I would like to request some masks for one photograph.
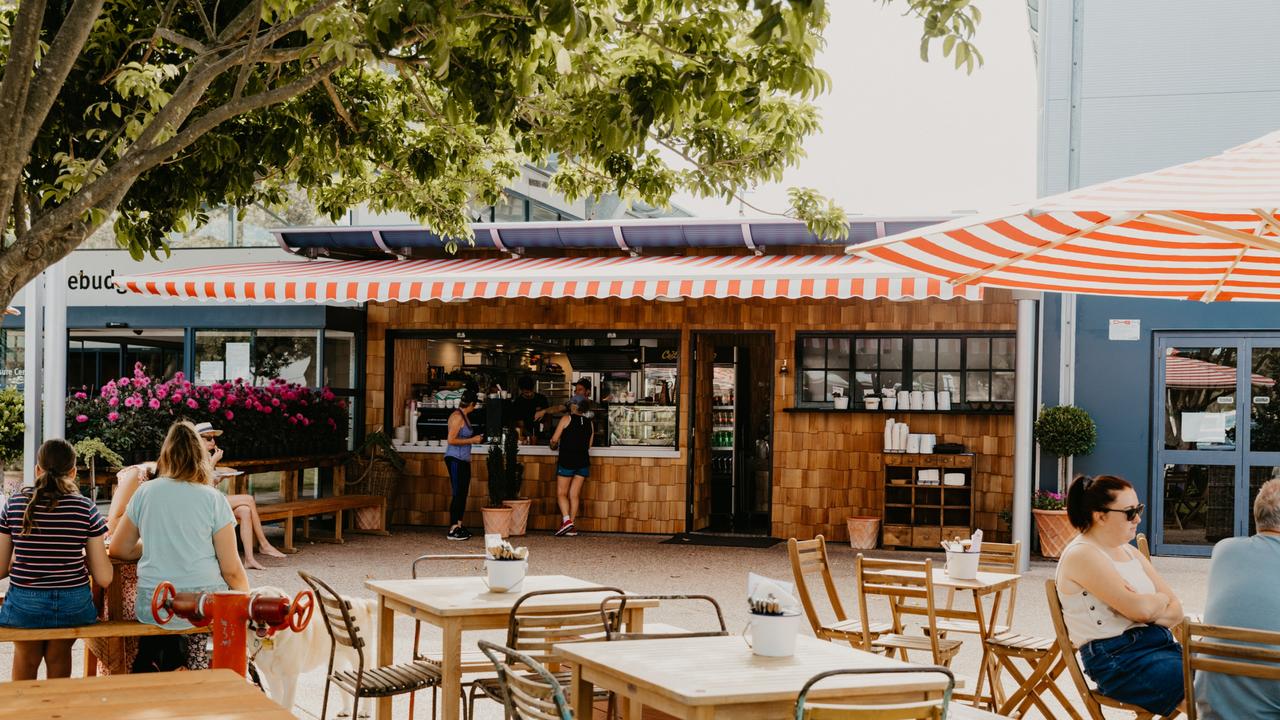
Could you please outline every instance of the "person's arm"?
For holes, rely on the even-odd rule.
[[[465,423],[461,413],[453,413],[449,418],[446,444],[459,446],[466,445],[471,445],[483,442],[484,437],[481,433],[468,438],[463,438],[459,437],[460,431]]]
[[[111,558],[127,560],[138,560],[142,555],[142,545],[138,529],[126,513],[120,519],[112,538],[108,553]]]
[[[560,420],[549,443],[549,448],[553,450],[559,449],[558,447],[562,433],[569,423],[571,419],[571,415],[565,415]]]
[[[113,579],[113,567],[107,552],[103,534],[88,539],[86,543],[86,565],[93,580],[99,587],[105,588],[109,586]]]
[[[138,488],[150,472],[147,463],[124,468],[117,473],[117,486],[109,507],[106,522],[109,536],[114,533],[124,515],[126,507]]]
[[[593,446],[595,433],[594,423],[593,421],[589,421],[588,447],[588,451]]]
[[[13,554],[13,547],[10,534],[4,533],[0,533],[0,580],[8,577],[10,572]]]
[[[1099,548],[1080,544],[1071,548],[1060,560],[1060,574],[1085,590],[1119,614],[1137,623],[1153,623],[1164,614],[1170,603],[1170,595],[1159,591],[1152,593],[1136,593],[1125,581],[1106,554]]]
[[[1153,620],[1153,623],[1167,628],[1171,628],[1181,623],[1185,615],[1183,606],[1173,590],[1168,584],[1155,570],[1148,559],[1135,551],[1127,551],[1137,556],[1143,566],[1144,570],[1155,586],[1157,592],[1165,594],[1169,599],[1169,603],[1161,614]]]
[[[535,397],[535,411],[533,415],[534,422],[540,422],[547,415],[549,404],[544,396],[539,395]]]
[[[221,574],[230,589],[240,591],[249,591],[249,585],[246,572],[240,558],[236,543],[235,530],[235,523],[230,523],[213,533],[213,543]]]

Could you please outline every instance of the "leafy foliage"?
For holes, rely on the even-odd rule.
[[[17,468],[23,457],[23,448],[25,427],[24,420],[24,401],[22,393],[13,387],[0,388],[0,464],[4,469]]]
[[[1063,458],[1073,456],[1090,454],[1095,447],[1097,436],[1095,423],[1087,411],[1077,407],[1068,405],[1043,408],[1033,427],[1034,437],[1042,450],[1052,455]]]
[[[100,439],[96,437],[86,437],[73,444],[80,462],[87,466],[94,466],[99,458],[109,464],[117,467],[125,464],[122,457],[110,448]]]
[[[379,429],[367,433],[364,440],[356,450],[356,455],[367,456],[370,462],[380,458],[384,460],[400,473],[407,467],[403,457],[396,449],[390,437],[383,430]]]
[[[1064,510],[1066,507],[1066,499],[1063,493],[1040,489],[1035,492],[1032,498],[1032,508],[1039,510]]]
[[[28,0],[0,10],[0,199],[0,226],[13,232],[0,249],[0,304],[112,217],[117,241],[136,257],[166,255],[166,236],[204,224],[212,207],[280,206],[296,188],[331,218],[364,201],[375,211],[404,211],[449,238],[468,238],[467,202],[493,203],[524,162],[556,161],[555,189],[571,198],[610,192],[663,207],[677,191],[727,198],[756,183],[776,181],[802,156],[801,141],[820,125],[811,101],[830,81],[814,64],[828,16],[824,0],[414,0],[237,0],[170,2],[82,0],[52,4]],[[940,39],[944,52],[971,70],[980,57],[969,43],[980,14],[964,0],[902,0],[924,25],[923,48]],[[820,235],[840,238],[846,231],[843,211],[811,190],[796,190],[791,211]]]

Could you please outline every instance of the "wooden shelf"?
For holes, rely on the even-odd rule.
[[[886,415],[903,414],[965,415],[1014,415],[1014,409],[969,409],[955,408],[947,410],[876,409],[856,408],[838,409],[831,407],[809,406],[797,406],[782,409],[786,413],[861,413]]]
[[[882,510],[883,546],[887,548],[904,547],[936,549],[942,537],[970,534],[974,523],[973,467],[977,464],[974,453],[952,454],[928,454],[884,453],[882,457],[884,470],[883,487],[886,497],[899,501],[909,498],[911,502],[884,502]],[[966,480],[965,485],[946,485],[941,483],[941,474],[962,472]],[[938,470],[939,484],[922,484],[917,482],[920,472],[925,469]],[[894,483],[893,479],[908,480],[900,484]],[[889,478],[890,468],[897,478]],[[956,523],[962,516],[964,523]],[[955,504],[965,499],[967,503]]]

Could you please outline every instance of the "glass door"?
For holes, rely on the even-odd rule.
[[[1280,476],[1280,398],[1276,387],[1280,377],[1280,336],[1201,336],[1160,336],[1156,361],[1155,459],[1151,525],[1157,553],[1181,555],[1207,555],[1218,540],[1251,532],[1251,504],[1259,486],[1269,478]]]

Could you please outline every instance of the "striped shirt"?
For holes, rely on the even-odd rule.
[[[89,583],[84,549],[88,540],[105,534],[106,526],[94,502],[78,493],[61,497],[51,510],[46,505],[33,511],[33,527],[30,533],[22,534],[23,516],[33,491],[27,488],[11,497],[0,516],[0,533],[11,536],[14,551],[9,577],[12,585],[29,588],[76,588]]]

